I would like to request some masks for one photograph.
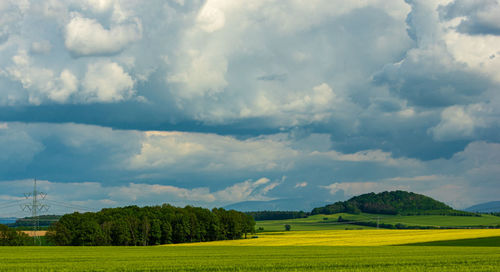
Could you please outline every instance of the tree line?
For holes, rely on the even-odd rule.
[[[304,218],[308,217],[309,214],[305,212],[301,211],[255,211],[251,212],[247,212],[245,213],[253,217],[255,221],[268,220],[280,220],[289,219]]]
[[[12,228],[9,228],[8,226],[0,224],[0,246],[18,246],[33,245],[32,240],[27,234]]]
[[[67,246],[104,246],[108,245],[119,246],[141,246],[176,243],[213,241],[218,240],[239,239],[248,234],[255,232],[255,222],[252,217],[241,212],[216,208],[210,210],[198,207],[188,206],[181,208],[165,204],[161,206],[144,207],[132,206],[117,208],[108,208],[95,213],[73,213],[62,216],[59,221],[51,225],[47,234],[48,241],[56,245]]]

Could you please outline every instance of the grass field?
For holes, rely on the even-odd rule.
[[[253,239],[148,247],[0,247],[0,271],[497,271],[500,266],[500,247],[491,247],[500,240],[500,229],[481,229],[479,230],[347,230],[296,231],[259,234],[259,238]],[[414,246],[386,246],[417,242],[433,242]],[[449,240],[444,248],[439,240]]]
[[[406,247],[254,247],[213,247],[209,246],[195,247],[175,246],[177,247],[18,247],[12,248],[0,247],[0,271],[497,271],[500,266],[500,248],[476,247],[472,248],[454,247]]]
[[[306,218],[283,220],[273,220],[257,221],[257,228],[262,227],[265,232],[270,231],[283,231],[285,223],[291,225],[292,230],[304,231],[319,230],[344,229],[348,228],[353,229],[373,229],[372,227],[360,226],[351,224],[340,223],[336,221],[340,215],[344,219],[354,221],[372,221],[376,222],[378,218],[380,223],[393,224],[401,223],[410,226],[431,226],[454,227],[481,226],[495,226],[500,225],[500,216],[484,215],[480,217],[458,216],[447,216],[431,215],[409,216],[387,215],[378,215],[362,213],[357,215],[342,213],[331,215],[316,215]]]

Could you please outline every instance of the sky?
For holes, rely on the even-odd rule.
[[[307,201],[336,202],[363,193],[391,190],[404,190],[428,195],[459,209],[483,202],[500,200],[500,5],[498,0],[364,0],[354,1],[332,0],[289,1],[179,0],[162,1],[76,0],[58,1],[1,0],[0,5],[0,216],[21,216],[20,207],[10,205],[24,200],[23,193],[31,190],[34,177],[49,200],[65,203],[66,209],[52,205],[50,213],[64,213],[77,206],[92,209],[130,205],[154,205],[164,203],[181,206],[219,207],[245,201],[288,201],[309,210]]]

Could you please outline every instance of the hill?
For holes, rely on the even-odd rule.
[[[475,205],[465,209],[463,210],[470,212],[489,213],[496,213],[500,212],[500,201],[491,201],[493,202],[488,202]]]
[[[6,224],[7,226],[16,228],[29,227],[33,226],[34,221],[33,217],[26,217],[22,218],[19,218],[14,221],[16,222],[10,222]],[[47,227],[51,225],[53,223],[58,221],[61,217],[61,215],[40,215],[39,217],[38,215],[39,225],[41,227]]]
[[[475,215],[467,212],[453,210],[450,206],[426,196],[419,194],[399,190],[389,192],[385,191],[377,194],[371,193],[360,195],[352,198],[346,201],[340,201],[326,206],[312,209],[311,214],[324,214],[347,213],[352,213],[356,214],[362,212],[366,213],[383,214],[417,215],[424,214],[463,215]]]

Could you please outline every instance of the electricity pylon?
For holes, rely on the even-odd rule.
[[[31,203],[23,205],[22,206],[23,211],[31,212],[31,215],[33,223],[33,227],[32,234],[34,241],[34,245],[41,245],[41,240],[38,232],[39,230],[39,212],[48,211],[49,206],[42,203],[40,201],[45,199],[47,195],[46,193],[40,192],[37,189],[37,183],[35,178],[34,183],[33,191],[29,193],[25,193],[24,195],[27,199],[31,199]]]

